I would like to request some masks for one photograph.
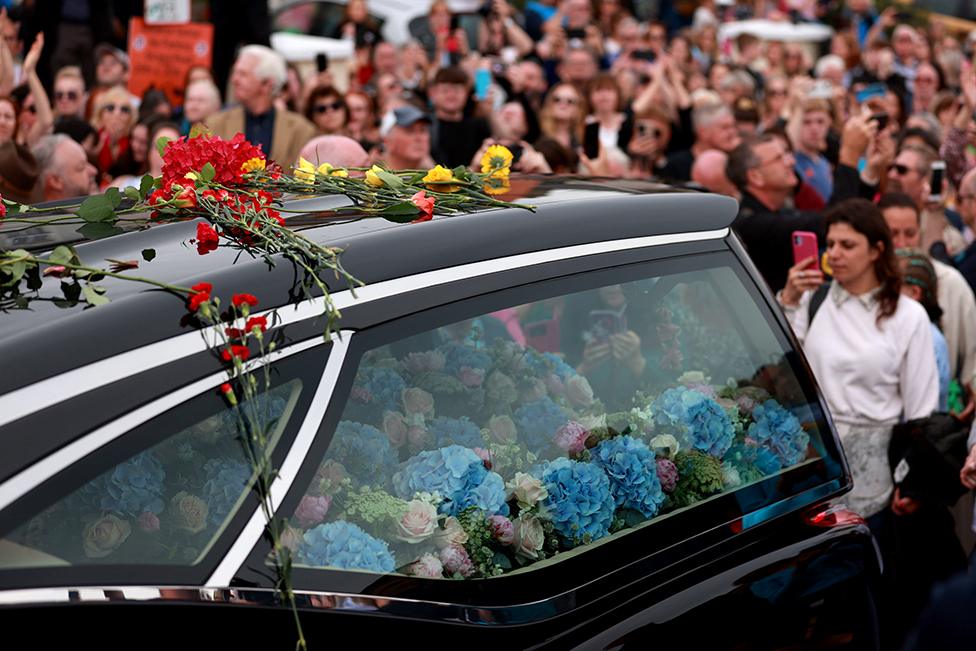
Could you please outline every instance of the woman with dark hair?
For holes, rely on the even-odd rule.
[[[878,207],[863,199],[850,199],[835,206],[825,216],[827,259],[834,278],[826,290],[820,289],[823,278],[814,256],[801,261],[790,269],[786,285],[778,297],[819,382],[838,430],[854,480],[853,492],[846,497],[848,504],[867,518],[872,530],[879,532],[884,526],[886,508],[895,493],[887,453],[894,423],[928,416],[937,408],[939,384],[928,314],[920,304],[901,293],[902,280],[888,227]]]
[[[585,120],[584,137],[583,141],[585,154],[592,159],[599,155],[599,146],[626,151],[633,131],[633,119],[629,112],[624,110],[621,89],[615,77],[608,73],[600,73],[590,82],[587,89],[589,104],[593,111]]]
[[[316,125],[320,135],[345,135],[346,127],[349,117],[349,111],[345,101],[340,92],[331,86],[319,85],[312,90],[308,97],[305,110],[305,117]]]

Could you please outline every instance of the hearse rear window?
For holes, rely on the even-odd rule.
[[[360,359],[351,390],[324,458],[290,518],[297,566],[399,574],[435,579],[488,578],[550,565],[608,543],[627,530],[642,529],[730,494],[745,518],[812,484],[783,479],[806,466],[824,467],[823,420],[808,382],[798,382],[789,345],[733,267],[719,267],[634,279],[576,291],[445,324],[367,351]]]

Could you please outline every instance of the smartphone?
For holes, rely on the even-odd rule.
[[[856,100],[859,105],[864,103],[869,100],[876,97],[884,97],[887,92],[887,88],[885,84],[881,83],[875,83],[869,85],[856,93]]]
[[[578,39],[582,40],[585,39],[586,34],[584,29],[580,28],[574,28],[570,29],[565,29],[567,39]]]
[[[889,122],[889,114],[886,112],[880,112],[871,115],[868,121],[875,121],[878,123],[878,127],[879,131],[884,130],[887,126]]]
[[[513,157],[512,166],[518,163],[522,155],[524,150],[522,145],[518,143],[515,143],[507,146]]]
[[[817,80],[813,85],[808,93],[807,97],[811,99],[831,99],[833,96],[833,88],[831,82],[824,80]]]
[[[793,231],[791,235],[794,264],[798,264],[802,260],[813,257],[817,263],[807,268],[819,268],[819,248],[816,234],[808,231]]]
[[[474,92],[477,100],[485,100],[488,96],[488,92],[492,79],[491,71],[485,68],[479,68],[475,70],[474,81]]]
[[[328,67],[329,62],[327,54],[323,53],[316,54],[316,66],[319,73],[324,72]]]
[[[933,162],[931,166],[930,187],[930,193],[928,197],[928,202],[933,203],[941,203],[943,200],[943,181],[945,174],[946,165],[944,161],[938,160]]]
[[[651,50],[640,50],[632,53],[632,58],[635,59],[650,62],[654,62],[656,59],[656,53]]]
[[[596,343],[601,343],[608,340],[611,335],[626,332],[628,328],[624,308],[619,311],[609,310],[591,310],[589,313],[589,327],[587,334],[584,338]]]

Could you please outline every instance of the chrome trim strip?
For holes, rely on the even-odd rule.
[[[55,404],[144,371],[207,350],[200,331],[183,334],[105,359],[20,388],[0,396],[0,426]],[[712,231],[640,237],[583,244],[516,255],[427,272],[376,283],[356,290],[355,297],[347,289],[332,296],[334,304],[339,309],[389,297],[402,292],[441,285],[483,275],[565,259],[647,247],[724,238],[731,231],[726,228]],[[323,300],[319,298],[296,305],[292,310],[285,306],[276,309],[283,325],[318,317],[323,310]],[[260,313],[270,315],[274,310]]]
[[[276,512],[287,493],[313,442],[328,406],[353,334],[351,331],[342,331],[332,336],[333,347],[319,383],[301,427],[270,488],[271,503]],[[256,508],[241,534],[204,585],[210,587],[228,586],[262,534],[266,524],[262,510]]]
[[[209,389],[217,386],[226,380],[225,372],[218,372],[192,383],[122,416],[58,450],[18,473],[0,485],[0,510],[5,508],[41,483],[82,458],[152,418]],[[269,361],[274,361],[326,343],[322,338],[314,338],[269,354]]]

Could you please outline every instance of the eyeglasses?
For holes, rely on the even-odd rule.
[[[124,104],[108,104],[103,107],[103,111],[110,112],[114,112],[118,111],[124,114],[131,114],[132,110],[131,106]]]
[[[889,173],[893,171],[899,176],[903,176],[914,170],[906,165],[902,164],[894,163],[888,167]]]
[[[570,105],[574,105],[578,104],[579,100],[575,98],[571,97],[563,96],[553,96],[553,103],[560,103]]]
[[[786,89],[768,89],[766,93],[769,96],[786,96],[788,93]]]
[[[968,194],[964,195],[963,194],[959,194],[957,199],[961,202],[976,198],[976,195],[972,194]]]
[[[71,101],[76,101],[79,97],[79,93],[76,91],[55,91],[54,96],[56,101],[57,100],[67,99]]]
[[[792,152],[786,150],[779,153],[773,157],[765,161],[760,161],[756,167],[763,167],[770,164],[775,163],[781,162],[788,157],[792,157]]]
[[[336,111],[345,108],[344,102],[340,100],[337,100],[331,103],[317,104],[314,108],[315,113],[320,114],[324,113],[328,111]]]

